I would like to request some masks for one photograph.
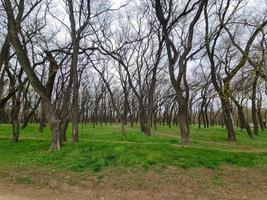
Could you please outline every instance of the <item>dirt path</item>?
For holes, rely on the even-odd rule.
[[[2,185],[0,185],[0,200],[127,200],[168,200],[166,199],[173,200],[183,199],[190,200],[251,200],[257,199],[258,200],[267,200],[267,194],[262,192],[257,191],[257,193],[247,194],[244,190],[242,193],[238,191],[233,194],[229,193],[223,190],[219,190],[201,189],[195,190],[190,189],[190,185],[187,185],[188,188],[177,188],[177,191],[173,188],[168,190],[154,191],[143,191],[131,190],[127,191],[113,190],[87,190],[82,188],[70,189],[67,191],[56,191],[40,190],[27,186],[19,186],[9,185],[12,189]]]
[[[17,184],[11,181],[0,179],[0,200],[179,200],[228,200],[267,200],[267,178],[265,173],[254,169],[238,168],[233,169],[229,167],[219,171],[203,169],[180,170],[175,168],[171,168],[159,174],[154,172],[140,173],[130,173],[119,176],[115,174],[111,175],[105,175],[103,180],[98,186],[87,180],[81,184],[69,185],[61,182],[53,183],[53,180],[50,186],[41,188],[30,185]],[[113,174],[110,170],[107,174]],[[50,187],[55,184],[57,187]]]

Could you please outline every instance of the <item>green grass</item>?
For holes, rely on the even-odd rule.
[[[245,132],[237,131],[237,136],[238,142],[229,144],[226,140],[226,132],[222,127],[217,127],[206,129],[199,129],[196,127],[191,127],[191,144],[187,147],[182,146],[177,127],[170,127],[159,126],[157,130],[153,133],[151,137],[146,137],[140,132],[138,127],[127,127],[127,137],[124,139],[121,138],[119,126],[114,125],[100,126],[92,127],[88,125],[80,128],[80,142],[76,144],[69,142],[63,146],[62,150],[58,152],[49,152],[50,138],[49,128],[45,128],[43,133],[38,133],[38,125],[33,124],[21,131],[21,138],[19,142],[15,144],[11,141],[11,126],[3,123],[0,127],[0,168],[5,169],[21,168],[21,170],[33,167],[43,170],[62,171],[78,173],[96,173],[108,168],[121,168],[134,169],[143,168],[144,170],[151,169],[160,169],[168,167],[189,168],[207,168],[216,169],[223,165],[227,165],[251,168],[267,164],[267,133],[263,132],[252,140],[247,137]],[[22,178],[20,182],[32,182],[26,178]],[[70,128],[68,131],[68,138],[70,141]],[[219,182],[216,178],[214,182]]]

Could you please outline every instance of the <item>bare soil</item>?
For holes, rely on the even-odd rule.
[[[174,200],[178,199],[191,200],[255,200],[267,200],[267,180],[266,171],[257,169],[237,168],[225,167],[219,170],[197,169],[188,169],[186,170],[174,168],[169,168],[160,172],[149,171],[145,172],[140,171],[123,171],[121,174],[117,171],[110,169],[104,172],[98,177],[88,177],[74,184],[68,184],[58,179],[54,179],[50,178],[46,180],[47,185],[40,185],[36,180],[40,180],[48,178],[41,175],[31,184],[19,183],[11,179],[3,178],[0,179],[0,200],[83,200],[166,200]]]

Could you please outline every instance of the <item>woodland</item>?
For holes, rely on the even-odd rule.
[[[113,182],[113,188],[128,191],[125,187],[135,190],[149,191],[150,199],[169,199],[169,180],[166,175],[162,180],[162,197],[155,196],[147,173],[156,173],[155,181],[167,171],[173,169],[167,174],[202,174],[196,188],[201,188],[205,177],[209,178],[208,185],[213,193],[203,192],[193,189],[184,193],[178,192],[182,199],[196,199],[207,195],[208,199],[217,199],[220,192],[222,199],[240,199],[241,197],[222,192],[224,187],[236,186],[228,190],[245,195],[245,199],[264,199],[267,195],[264,189],[247,194],[239,191],[243,186],[247,191],[252,186],[242,179],[230,180],[232,174],[242,173],[240,167],[247,171],[246,175],[255,185],[267,186],[267,147],[267,8],[267,2],[263,0],[118,0],[0,0],[0,177],[4,180],[23,184],[40,183],[40,188],[49,185],[52,174],[57,182],[69,172],[74,185],[87,177],[102,177],[100,183],[107,186],[110,178]],[[118,174],[123,173],[125,177],[135,181],[118,180]],[[124,197],[115,196],[114,199],[132,199],[126,192]],[[217,173],[221,170],[229,172],[227,177]],[[41,184],[37,174],[42,174],[45,182]],[[129,178],[129,170],[134,171],[135,177]],[[177,187],[181,182],[172,180]],[[189,182],[198,179],[192,176]],[[113,199],[111,192],[107,199]],[[193,168],[202,172],[192,172]],[[211,168],[213,175],[207,173]],[[71,181],[63,179],[67,184]]]

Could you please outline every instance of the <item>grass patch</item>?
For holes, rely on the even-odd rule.
[[[111,167],[116,168],[136,169],[141,167],[145,170],[156,170],[167,167],[190,168],[203,168],[216,169],[223,165],[227,165],[251,168],[267,164],[267,153],[252,152],[255,148],[261,150],[267,146],[267,134],[263,132],[259,136],[252,140],[248,139],[245,133],[239,130],[237,133],[238,143],[229,143],[225,140],[226,132],[222,127],[216,127],[207,129],[194,127],[191,128],[191,145],[187,147],[180,145],[181,141],[176,127],[170,127],[159,126],[151,137],[144,136],[139,130],[139,127],[127,127],[127,139],[121,139],[119,126],[114,125],[100,126],[92,127],[88,125],[80,129],[81,138],[79,143],[75,144],[69,142],[58,152],[49,152],[50,136],[49,130],[47,127],[42,134],[37,131],[37,125],[31,125],[21,131],[21,140],[15,145],[11,140],[11,125],[4,124],[0,126],[0,163],[0,167],[5,168],[7,167],[11,169],[19,166],[20,168],[32,166],[42,169],[51,170],[56,172],[63,171],[68,171],[78,173],[90,173],[94,174]],[[250,152],[242,152],[242,149],[247,149],[252,151]],[[70,130],[68,130],[68,136],[70,139]]]

